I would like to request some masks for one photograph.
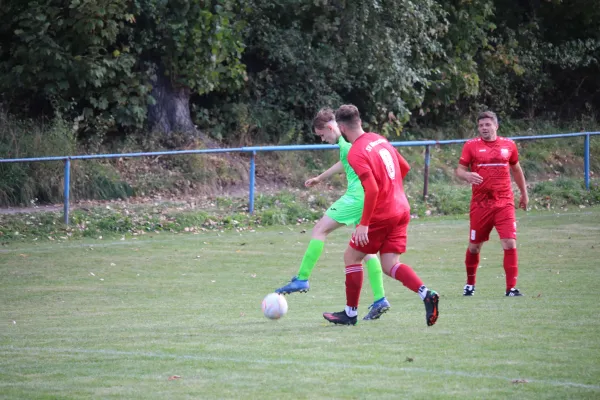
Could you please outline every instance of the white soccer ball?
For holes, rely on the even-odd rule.
[[[288,309],[288,305],[286,300],[284,296],[280,294],[276,293],[271,293],[264,298],[262,302],[262,310],[265,316],[270,319],[279,319],[287,313]]]

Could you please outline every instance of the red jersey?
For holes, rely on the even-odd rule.
[[[472,194],[471,205],[488,205],[501,206],[515,202],[511,185],[510,165],[515,165],[518,161],[518,151],[514,142],[510,139],[498,136],[495,141],[485,141],[480,138],[471,139],[465,143],[462,152],[459,163],[464,166],[469,167],[471,172],[476,172],[483,178],[483,182],[478,185],[472,185]]]
[[[409,164],[383,136],[369,132],[361,135],[352,145],[348,155],[348,161],[364,185],[365,180],[372,176],[377,184],[378,192],[375,202],[375,207],[369,219],[369,224],[398,216],[411,209],[403,189],[403,179],[410,169]],[[363,216],[368,204],[370,194],[365,187],[365,208]]]

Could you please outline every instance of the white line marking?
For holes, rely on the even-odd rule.
[[[181,355],[151,352],[141,352],[123,351],[108,349],[84,349],[50,348],[0,346],[0,351],[17,352],[36,354],[44,353],[65,354],[97,354],[111,356],[120,356],[183,360],[190,360],[220,362],[229,362],[255,364],[294,365],[298,362],[291,360],[246,358],[188,355]],[[545,385],[563,387],[573,387],[600,391],[600,385],[585,384],[574,382],[550,380],[541,380],[521,377],[513,378],[503,376],[482,374],[445,369],[441,370],[415,367],[397,367],[393,366],[352,364],[332,362],[302,361],[302,365],[317,367],[366,370],[408,372],[454,376],[459,376],[471,378],[493,379],[506,381],[525,380],[529,383],[535,383]]]

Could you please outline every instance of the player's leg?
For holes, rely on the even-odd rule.
[[[344,254],[344,259],[346,275],[346,294],[347,300],[345,310],[338,313],[323,313],[324,317],[331,322],[341,324],[355,324],[357,312],[363,280],[364,273],[362,266],[362,262],[367,254],[377,254],[389,230],[389,224],[387,220],[379,224],[370,225],[368,234],[369,242],[366,246],[361,246],[351,238],[349,245]],[[389,309],[389,302],[387,306]]]
[[[383,284],[383,274],[381,264],[379,258],[374,254],[369,254],[364,259],[367,270],[369,281],[373,292],[374,302],[369,308],[369,312],[362,320],[374,320],[380,318],[383,314],[389,310],[391,306],[388,300],[386,299]]]
[[[426,311],[426,322],[428,326],[434,325],[439,317],[439,296],[437,292],[428,288],[412,268],[411,266],[400,262],[400,253],[381,253],[381,259],[383,271],[392,278],[400,282],[406,287],[414,292],[416,292],[424,303]]]
[[[344,253],[345,269],[346,305],[344,311],[334,312],[327,312],[323,314],[324,318],[332,323],[344,325],[355,325],[357,322],[358,307],[363,280],[363,272],[362,261],[366,254],[349,246]]]
[[[475,292],[476,275],[480,260],[480,252],[483,245],[483,242],[479,243],[469,243],[466,251],[465,258],[465,262],[467,279],[463,291],[463,296],[473,296]]]
[[[324,242],[329,233],[344,225],[334,220],[327,215],[324,215],[313,228],[311,239],[303,257],[297,276],[293,277],[291,281],[286,285],[275,290],[276,293],[287,294],[298,292],[307,292],[310,288],[308,280],[314,267],[318,261],[322,253],[324,246]]]
[[[390,306],[389,302],[385,297],[385,293],[383,283],[383,275],[379,258],[374,254],[368,254],[364,260],[368,277],[374,298],[374,302],[369,308],[369,313],[362,319],[367,320],[372,320],[380,318],[382,314],[389,310]],[[362,196],[359,197],[348,195],[348,199],[341,198],[338,204],[338,208],[336,220],[349,222],[349,224],[358,225],[362,216],[363,206],[364,201]]]
[[[514,206],[512,205],[499,209],[496,213],[495,217],[496,229],[499,235],[504,253],[503,264],[506,280],[506,290],[505,295],[509,297],[522,296],[522,294],[516,287],[518,276],[518,257],[516,241],[516,219]]]
[[[312,233],[311,240],[303,257],[298,273],[298,279],[309,279],[313,269],[322,253],[325,239],[330,233],[345,225],[336,221],[327,215],[324,215],[313,228]]]
[[[347,194],[345,194],[330,206],[323,217],[319,220],[313,229],[311,240],[303,258],[298,274],[298,279],[303,280],[308,280],[322,252],[326,238],[333,231],[345,225],[353,224],[356,220],[360,218],[362,211],[362,200]]]
[[[480,252],[483,245],[489,239],[489,235],[494,225],[494,214],[489,208],[472,206],[470,212],[470,229],[469,242],[465,257],[465,263],[467,279],[463,292],[463,296],[473,296],[475,292],[476,276],[480,260]]]
[[[410,215],[407,210],[407,213],[399,218],[396,225],[388,234],[380,250],[382,267],[384,273],[403,284],[407,288],[418,294],[425,304],[427,325],[431,326],[435,324],[439,315],[439,296],[435,291],[428,289],[421,279],[409,265],[400,262],[400,255],[406,251],[407,231]]]

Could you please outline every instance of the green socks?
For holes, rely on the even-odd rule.
[[[305,253],[298,273],[298,280],[308,280],[314,267],[319,259],[324,247],[324,242],[320,240],[315,239],[311,239],[311,240]],[[380,271],[381,274],[381,267],[379,267]]]
[[[368,276],[373,293],[374,297],[374,301],[377,301],[386,296],[383,285],[383,274],[381,265],[378,257],[373,257],[366,262]]]
[[[306,250],[297,275],[299,280],[308,280],[314,268],[322,253],[324,246],[324,241],[315,239],[311,239]],[[374,297],[374,301],[380,300],[381,298],[385,297],[385,293],[383,285],[383,274],[379,258],[377,257],[373,257],[366,262],[366,266],[370,283]]]

